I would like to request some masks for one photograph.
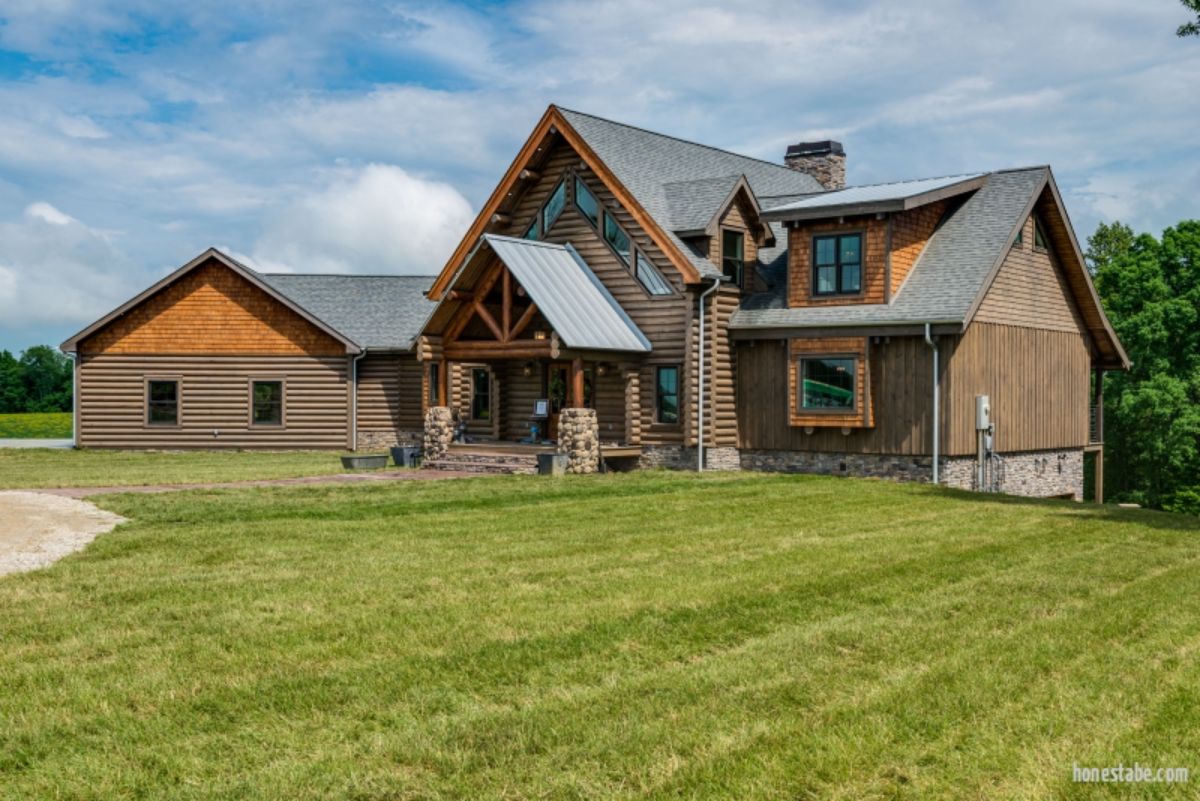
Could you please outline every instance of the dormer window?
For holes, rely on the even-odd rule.
[[[546,203],[543,213],[543,222],[545,231],[548,233],[561,214],[566,204],[566,186],[565,181],[560,181],[551,194]]]
[[[723,274],[737,287],[742,288],[744,275],[744,234],[740,231],[725,229],[722,233],[722,266]]]
[[[862,251],[862,236],[859,232],[854,234],[822,235],[813,237],[813,294],[817,296],[854,295],[861,293]]]

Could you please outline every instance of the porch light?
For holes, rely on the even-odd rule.
[[[545,340],[547,337],[547,331],[540,329],[534,331],[534,340]]]
[[[606,375],[608,371],[608,367],[606,363],[601,362],[597,364],[596,369],[596,375],[602,377]]]

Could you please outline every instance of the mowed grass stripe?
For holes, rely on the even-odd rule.
[[[1186,684],[1192,662],[1168,663],[1171,650],[1199,633],[1198,613],[1185,591],[1197,573],[1193,525],[1161,515],[1106,515],[1068,504],[1000,503],[888,484],[790,477],[639,475],[576,481],[467,481],[454,485],[286,490],[104,500],[134,522],[50,571],[0,585],[20,614],[0,624],[2,670],[20,691],[0,703],[14,725],[3,751],[20,756],[0,768],[28,788],[88,794],[89,780],[119,796],[148,788],[166,797],[269,797],[282,786],[290,797],[1036,797],[1063,792],[1061,755],[1123,743],[1134,725],[1131,709],[1158,710]],[[1123,701],[1105,716],[1086,704],[1114,697]],[[100,757],[116,748],[122,757],[106,769]],[[1142,625],[1112,624],[1133,614]]]

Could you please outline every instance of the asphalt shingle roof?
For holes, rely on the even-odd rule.
[[[1048,167],[1037,167],[988,173],[985,183],[948,216],[936,230],[905,281],[890,304],[852,305],[786,308],[779,291],[751,297],[731,318],[731,329],[776,328],[819,326],[908,324],[929,322],[962,323],[999,258],[1005,253],[1019,223],[1048,177]]]
[[[684,207],[676,190],[667,189],[673,184],[707,181],[717,186],[728,177],[727,194],[737,176],[744,175],[756,196],[799,195],[823,191],[822,186],[811,176],[780,164],[764,161],[623,124],[560,107],[560,112],[638,202],[660,225],[701,274],[710,277],[721,276],[720,268],[684,244],[674,231],[691,229],[676,226],[674,214],[690,220],[702,214],[697,208]],[[710,185],[704,194],[708,198],[715,194]],[[717,210],[713,208],[708,211],[708,218]]]
[[[436,305],[423,296],[435,280],[433,276],[385,276],[261,273],[260,277],[276,290],[364,349],[409,349]]]

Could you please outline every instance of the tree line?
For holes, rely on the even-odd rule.
[[[56,349],[45,345],[37,345],[29,348],[16,357],[8,350],[0,350],[0,413],[55,412],[72,411],[73,377],[73,367],[71,359]]]
[[[1108,373],[1104,383],[1105,483],[1107,500],[1127,501],[1165,510],[1200,514],[1200,220],[1189,220],[1166,229],[1159,239],[1148,233],[1137,234],[1124,223],[1101,224],[1088,242],[1088,259],[1103,305],[1133,364],[1129,373]]]

